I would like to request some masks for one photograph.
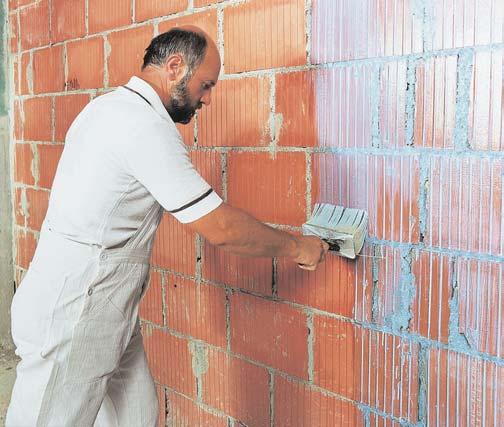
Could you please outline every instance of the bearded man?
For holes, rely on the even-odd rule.
[[[221,63],[215,43],[197,27],[181,27],[155,37],[147,48],[141,73],[131,78],[127,84],[90,102],[78,116],[69,128],[53,185],[48,209],[34,258],[12,303],[12,334],[20,360],[6,423],[8,427],[31,426],[90,426],[153,427],[157,425],[158,405],[155,387],[147,364],[140,331],[138,312],[139,302],[146,289],[153,238],[164,211],[168,211],[178,220],[213,244],[237,254],[265,257],[287,257],[303,268],[313,270],[324,259],[328,245],[315,237],[296,236],[270,227],[224,202],[194,169],[175,123],[189,123],[197,110],[211,102],[211,92],[218,79]]]

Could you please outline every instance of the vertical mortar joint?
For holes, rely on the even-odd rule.
[[[472,49],[466,49],[459,50],[457,57],[457,72],[456,95],[455,122],[455,127],[453,135],[454,140],[453,144],[456,149],[463,150],[470,148],[469,137],[469,116],[471,92],[472,72],[474,61],[474,53]]]
[[[470,344],[465,335],[460,330],[459,308],[458,287],[458,278],[455,269],[455,259],[450,259],[451,278],[451,293],[449,303],[449,333],[448,344],[456,350],[470,350]]]

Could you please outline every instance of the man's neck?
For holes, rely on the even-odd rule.
[[[169,98],[169,88],[166,87],[166,83],[160,78],[159,74],[150,70],[144,70],[136,76],[149,84],[156,92],[164,105],[168,104]]]

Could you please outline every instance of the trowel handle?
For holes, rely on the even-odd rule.
[[[329,245],[329,251],[335,251],[339,252],[340,250],[340,246],[334,240],[326,239],[321,239]]]

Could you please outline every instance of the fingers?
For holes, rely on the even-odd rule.
[[[316,265],[312,265],[298,264],[298,267],[304,270],[313,271],[317,270],[316,269]]]

